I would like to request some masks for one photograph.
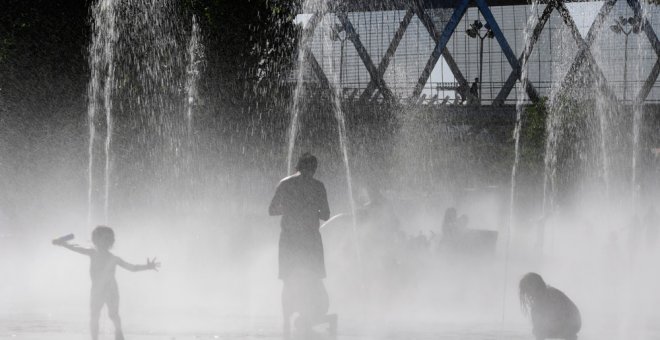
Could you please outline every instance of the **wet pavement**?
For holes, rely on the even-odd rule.
[[[532,340],[531,330],[520,324],[505,326],[501,324],[464,324],[458,325],[430,324],[426,323],[415,329],[409,325],[396,328],[390,326],[388,330],[374,327],[358,329],[353,324],[340,329],[336,340]],[[140,326],[125,324],[125,339],[130,340],[211,340],[219,339],[234,340],[271,340],[282,339],[280,330],[277,326],[277,318],[262,319],[248,327],[238,319],[229,318],[220,322],[218,329],[165,331],[168,329],[177,329],[172,324],[152,327],[157,330],[148,331],[144,330],[135,331]],[[62,322],[54,320],[41,320],[16,317],[3,317],[0,321],[0,339],[43,340],[89,340],[89,334],[84,323]],[[660,340],[660,330],[650,329],[644,331],[623,335],[613,331],[605,331],[583,330],[580,335],[581,340],[628,339],[651,340]],[[304,337],[299,336],[291,340],[333,340],[321,327],[316,335]],[[102,332],[100,340],[113,340],[110,322],[102,323]]]

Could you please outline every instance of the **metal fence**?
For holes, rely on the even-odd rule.
[[[337,88],[345,100],[403,100],[455,104],[459,85],[470,86],[481,73],[481,104],[503,104],[540,97],[551,97],[561,89],[573,86],[567,79],[583,76],[595,79],[594,88],[578,89],[588,91],[605,91],[605,95],[627,101],[660,102],[660,85],[656,82],[660,67],[660,44],[655,33],[660,27],[660,11],[658,6],[635,0],[569,3],[557,2],[535,5],[488,6],[481,0],[482,7],[468,7],[468,0],[460,1],[455,8],[423,8],[412,0],[408,9],[350,12],[315,13],[316,19],[310,19],[306,27],[310,37],[308,62],[316,65],[306,65],[307,79]],[[610,28],[621,17],[639,18],[641,29],[630,34],[625,48],[625,35]],[[476,20],[489,25],[494,33],[483,39],[482,60],[480,64],[480,40],[465,33]],[[520,86],[520,61],[525,49],[531,45],[526,71],[530,86],[524,90]],[[443,51],[434,65],[432,56],[434,49]],[[533,31],[540,21],[544,23],[538,32]],[[438,43],[444,43],[445,49],[438,48]],[[485,35],[486,27],[479,32]],[[459,8],[464,1],[466,8]],[[627,74],[624,82],[624,68]]]

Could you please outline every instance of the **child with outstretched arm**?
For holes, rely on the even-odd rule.
[[[110,252],[115,240],[114,230],[106,226],[97,226],[92,233],[92,242],[95,248],[85,248],[73,244],[69,244],[67,238],[63,238],[54,240],[53,244],[90,257],[90,274],[92,283],[90,304],[91,308],[91,312],[90,327],[93,340],[98,340],[100,311],[104,305],[107,305],[109,317],[115,326],[115,340],[124,340],[118,309],[119,305],[119,296],[117,284],[115,277],[115,270],[117,266],[133,272],[147,270],[157,270],[161,264],[155,260],[147,258],[146,264],[140,265],[131,264],[116,256]]]

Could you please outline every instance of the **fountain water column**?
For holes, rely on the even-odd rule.
[[[509,248],[511,240],[511,236],[515,223],[515,204],[516,178],[520,157],[520,140],[522,124],[522,116],[525,109],[525,96],[520,95],[517,99],[516,106],[516,121],[514,131],[514,141],[515,139],[514,150],[515,154],[511,174],[510,206],[509,213],[509,223],[506,235],[504,281],[505,279],[502,307],[502,321],[504,321],[507,292],[506,288],[508,276],[509,258]],[[520,65],[520,80],[518,90],[519,93],[524,93],[528,83],[528,71],[527,64],[533,48],[534,42],[532,28],[535,27],[534,31],[542,29],[544,22],[537,24],[540,20],[536,15],[538,5],[538,1],[534,0],[530,9],[532,14],[529,16],[527,24],[523,32],[523,37],[525,42],[525,46]]]
[[[101,109],[100,100],[103,99],[103,110],[105,114],[106,134],[104,148],[105,158],[104,181],[104,220],[107,224],[110,192],[110,156],[113,124],[112,117],[112,97],[115,71],[113,62],[114,58],[114,46],[116,42],[116,19],[115,2],[111,0],[101,0],[93,6],[92,16],[93,36],[89,49],[90,55],[89,59],[91,74],[90,82],[88,88],[88,114],[89,136],[88,159],[88,223],[92,222],[93,216],[94,194],[94,173],[95,157],[94,148],[96,136],[96,124],[97,114]]]
[[[104,207],[104,220],[107,225],[109,216],[110,181],[111,163],[111,147],[113,127],[112,112],[112,95],[114,83],[114,60],[113,56],[114,50],[114,45],[116,41],[116,28],[115,22],[116,20],[114,4],[114,0],[105,0],[104,3],[106,9],[108,24],[108,39],[105,44],[104,51],[106,61],[108,69],[104,86],[104,106],[106,118],[105,162],[105,176]]]
[[[314,31],[322,19],[325,13],[325,9],[320,9],[319,11],[315,11],[307,23],[305,28],[302,33],[298,47],[297,74],[296,85],[294,90],[293,103],[290,122],[288,143],[287,164],[287,175],[292,174],[293,168],[293,153],[299,127],[299,119],[302,97],[302,93],[304,89],[304,76],[307,57],[311,53],[310,48],[310,44],[313,38]],[[306,2],[307,7],[311,5]]]
[[[192,132],[193,109],[198,99],[198,84],[200,73],[200,65],[203,61],[203,51],[200,39],[200,32],[198,23],[195,15],[192,16],[192,25],[191,34],[187,49],[188,64],[186,70],[186,85],[185,83],[187,97],[186,98],[186,118],[188,130],[188,134]]]
[[[299,120],[304,82],[304,75],[306,63],[313,63],[312,68],[321,69],[311,51],[310,46],[315,30],[327,12],[329,6],[325,0],[307,0],[303,7],[305,11],[310,11],[314,13],[310,18],[302,34],[298,48],[298,67],[297,82],[294,92],[293,104],[289,132],[287,160],[287,174],[291,174],[293,170],[293,153],[299,126]],[[322,73],[316,75],[322,78],[321,82],[329,87],[335,117],[337,121],[340,146],[347,180],[347,187],[352,218],[352,230],[358,264],[361,269],[362,265],[361,254],[358,243],[356,224],[356,213],[349,159],[348,141],[346,131],[345,116],[341,106],[341,82],[342,72],[335,72],[333,63],[330,63],[329,74],[334,75],[332,84]],[[321,34],[321,41],[325,49],[332,51],[333,43],[326,31],[333,27],[322,27]]]
[[[640,150],[640,131],[643,120],[643,103],[641,98],[632,98],[633,108],[633,129],[632,152],[632,169],[631,183],[632,205],[633,211],[636,211],[639,197],[638,172],[638,166]],[[643,1],[636,4],[640,7],[634,10],[633,22],[631,22],[633,29],[630,31],[638,35],[643,31],[643,25],[648,24],[647,17],[647,7],[642,5]],[[636,63],[636,79],[643,79],[641,73],[642,69],[640,61]],[[636,56],[640,56],[640,53],[645,50],[642,44],[643,40],[638,38]],[[628,36],[626,34],[626,45]],[[626,84],[624,80],[624,89]],[[627,62],[627,55],[625,59]]]
[[[609,106],[602,103],[602,95],[596,104],[602,106],[599,108],[600,114],[598,114],[600,133],[600,144],[602,163],[602,172],[605,188],[606,195],[606,199],[609,200],[610,198],[610,160],[608,155],[606,139],[608,128],[608,114]]]
[[[561,105],[556,101],[551,101],[547,110],[548,114],[546,121],[546,138],[544,160],[543,191],[543,200],[542,211],[544,216],[546,215],[554,209],[554,198],[556,185],[555,181],[556,177],[557,151],[559,135],[560,123],[561,120],[559,114]]]
[[[96,34],[92,44],[90,46],[90,66],[91,74],[90,81],[88,85],[88,125],[89,129],[88,154],[88,213],[87,220],[88,224],[92,223],[93,210],[94,168],[94,143],[96,136],[96,130],[95,126],[96,114],[98,107],[97,92],[98,94],[100,83],[100,71],[97,65],[100,61],[100,56],[95,52],[98,39],[98,34]]]
[[[345,115],[341,105],[342,84],[343,66],[344,40],[341,44],[339,73],[335,71],[334,62],[330,64],[330,73],[334,78],[331,86],[333,110],[337,121],[340,146],[342,153],[347,182],[347,187],[352,219],[352,228],[354,244],[359,268],[362,268],[362,260],[357,231],[357,222],[355,201],[353,193],[352,178],[350,167],[349,158],[348,139],[346,131],[346,124]],[[329,50],[332,51],[333,40],[324,37],[324,43]],[[353,32],[347,32],[347,39],[352,33],[357,34]]]
[[[633,104],[633,129],[632,152],[631,177],[631,201],[633,212],[636,212],[639,192],[637,183],[638,181],[637,175],[638,171],[638,163],[640,144],[640,128],[643,118],[643,105],[636,101]]]

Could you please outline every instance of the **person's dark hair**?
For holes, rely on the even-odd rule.
[[[115,238],[114,231],[109,227],[103,225],[99,225],[93,230],[92,235],[92,242],[96,248],[101,249],[107,250],[111,248],[115,242]]]
[[[318,163],[318,161],[316,157],[310,153],[308,152],[307,152],[300,156],[296,166],[296,170],[302,172],[306,171],[308,172],[312,172],[316,171]]]
[[[519,292],[521,308],[525,314],[529,313],[538,295],[545,291],[547,288],[547,286],[543,279],[539,274],[530,272],[525,275],[520,281],[519,286]]]

